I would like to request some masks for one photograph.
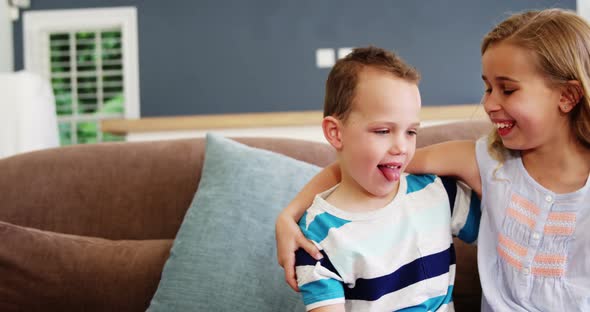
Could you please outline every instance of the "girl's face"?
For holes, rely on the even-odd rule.
[[[559,109],[561,94],[561,89],[550,85],[548,81],[538,68],[536,55],[526,49],[507,43],[498,43],[490,46],[482,56],[482,78],[485,85],[485,92],[482,102],[486,112],[496,127],[505,147],[515,150],[532,150],[544,147],[551,147],[546,144],[562,140],[569,135],[569,130],[567,120]]]

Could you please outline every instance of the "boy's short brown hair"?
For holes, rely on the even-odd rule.
[[[329,116],[333,116],[345,122],[352,109],[352,104],[354,97],[359,74],[363,68],[367,66],[382,70],[406,81],[418,84],[420,79],[420,75],[418,71],[392,52],[379,48],[371,46],[355,49],[347,56],[337,61],[329,74],[326,84],[324,107],[324,117]]]

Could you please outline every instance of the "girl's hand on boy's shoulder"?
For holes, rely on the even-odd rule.
[[[295,252],[300,248],[302,248],[309,254],[317,260],[322,258],[321,254],[314,244],[305,237],[299,228],[293,217],[283,211],[278,217],[275,226],[275,230],[277,249],[277,259],[280,266],[284,269],[286,282],[294,291],[299,291],[295,270]]]

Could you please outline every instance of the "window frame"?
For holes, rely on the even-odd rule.
[[[121,27],[123,58],[123,93],[125,100],[124,119],[136,119],[140,117],[138,40],[137,23],[137,9],[133,7],[117,7],[112,8],[67,9],[63,10],[45,10],[27,11],[23,13],[23,34],[24,70],[39,74],[50,81],[50,66],[48,57],[50,53],[49,38],[50,33],[60,32],[81,31],[85,30],[92,31],[96,29],[114,27]]]

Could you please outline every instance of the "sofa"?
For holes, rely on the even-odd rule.
[[[146,311],[157,289],[175,237],[199,186],[206,144],[203,138],[145,142],[107,143],[71,146],[36,151],[0,159],[0,311]],[[454,293],[456,311],[479,311],[481,293],[477,269],[475,247],[455,240],[457,271]],[[235,140],[248,146],[271,151],[322,167],[334,161],[335,155],[331,147],[322,143],[282,138],[235,138]],[[453,139],[475,139],[487,133],[491,126],[487,121],[474,120],[426,127],[418,134],[418,147]],[[276,263],[275,250],[269,249],[266,255]],[[264,220],[272,226],[275,220]],[[275,235],[271,230],[267,236]]]

